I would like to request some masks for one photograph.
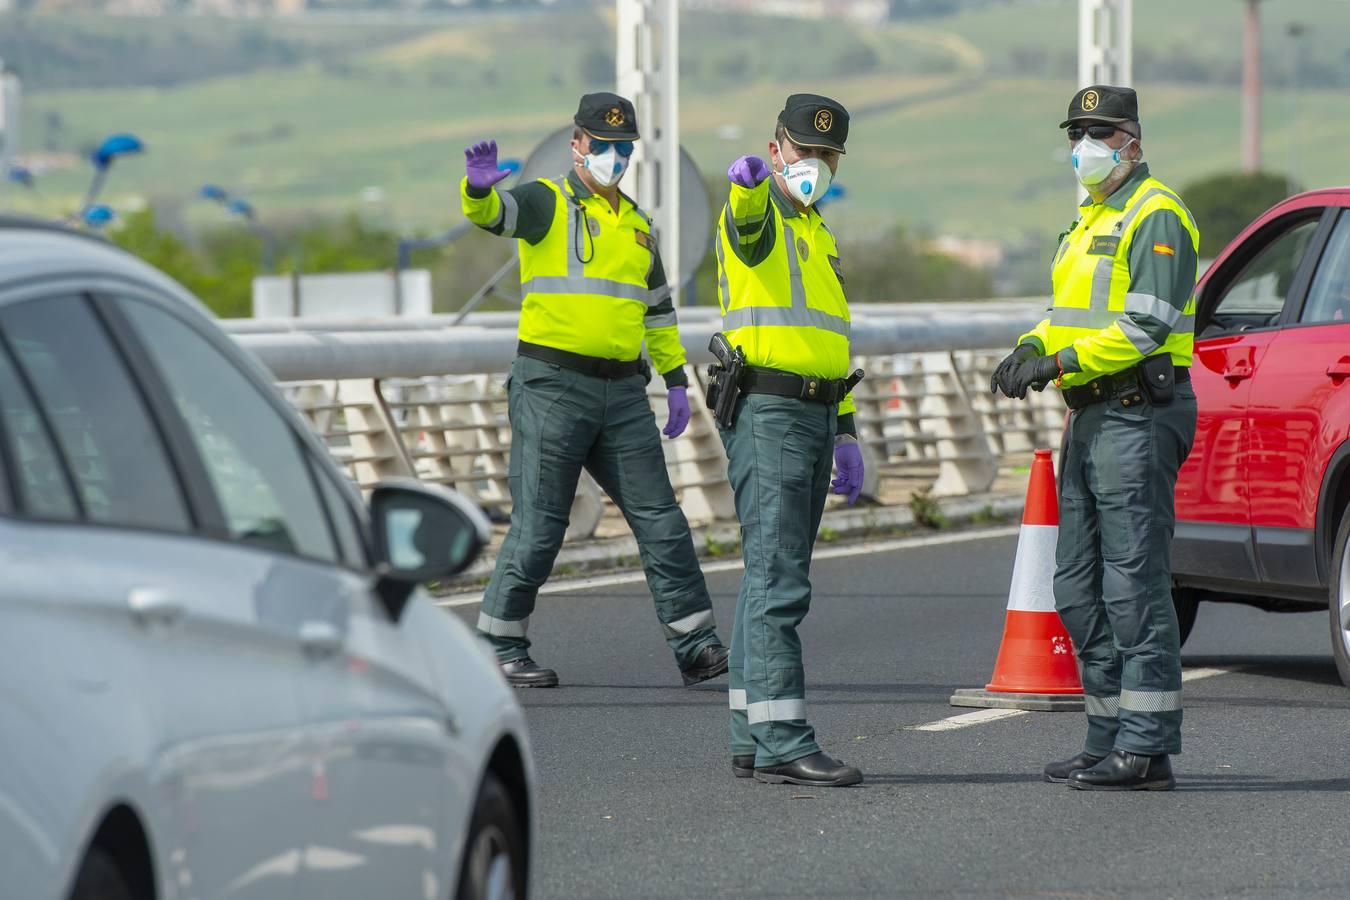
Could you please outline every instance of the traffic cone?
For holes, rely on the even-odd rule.
[[[949,699],[952,706],[988,707],[1033,710],[1083,710],[1083,690],[1072,642],[1056,610],[1052,591],[1058,526],[1058,508],[1052,455],[1049,449],[1037,449],[1034,457],[1013,573],[1003,637],[991,682],[983,689],[960,689]]]

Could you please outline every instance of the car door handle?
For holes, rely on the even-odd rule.
[[[301,623],[299,631],[300,643],[307,654],[315,657],[324,658],[334,655],[344,646],[344,636],[332,622],[321,620],[308,620]]]
[[[131,614],[142,623],[158,622],[164,624],[170,624],[176,621],[182,616],[184,608],[182,603],[160,589],[152,588],[135,588],[128,592],[127,603]]]
[[[1252,368],[1247,364],[1243,363],[1231,367],[1223,372],[1223,377],[1230,382],[1235,382],[1251,377],[1253,373]]]
[[[1350,377],[1350,356],[1343,356],[1336,362],[1330,365],[1326,370],[1326,374],[1333,379],[1340,379]]]

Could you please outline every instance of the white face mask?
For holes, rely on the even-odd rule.
[[[1121,152],[1136,140],[1132,138],[1119,149],[1113,149],[1104,143],[1093,138],[1085,136],[1072,150],[1071,157],[1076,176],[1081,184],[1087,187],[1099,184],[1107,180],[1118,165],[1122,163]]]
[[[778,173],[783,177],[790,195],[805,206],[810,206],[828,191],[832,175],[828,166],[820,159],[808,158],[789,164],[784,160],[784,168]]]
[[[581,159],[584,167],[589,171],[596,182],[603,187],[608,187],[618,183],[625,173],[631,158],[619,155],[615,147],[611,145],[603,154],[590,154],[583,156],[574,149],[574,155]]]

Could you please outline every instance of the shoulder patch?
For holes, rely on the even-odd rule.
[[[1170,245],[1165,243],[1154,243],[1152,249],[1153,253],[1168,256],[1175,256],[1175,249]]]
[[[638,244],[650,250],[652,246],[652,239],[648,233],[640,230],[635,230],[634,232],[636,241]]]

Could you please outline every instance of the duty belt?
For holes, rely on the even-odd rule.
[[[741,375],[740,391],[747,394],[757,393],[787,397],[829,405],[841,402],[861,378],[861,371],[847,379],[825,379],[795,374],[767,368],[747,367]]]
[[[622,378],[640,374],[649,377],[650,373],[649,363],[644,358],[628,361],[624,361],[594,357],[532,343],[521,340],[518,344],[518,355],[525,356],[593,376],[608,379]]]
[[[1072,410],[1077,410],[1100,402],[1120,398],[1123,405],[1129,406],[1144,402],[1148,397],[1141,384],[1140,375],[1137,366],[1127,370],[1100,377],[1084,385],[1060,389],[1067,406]],[[1187,383],[1191,380],[1189,367],[1175,366],[1175,383]]]

